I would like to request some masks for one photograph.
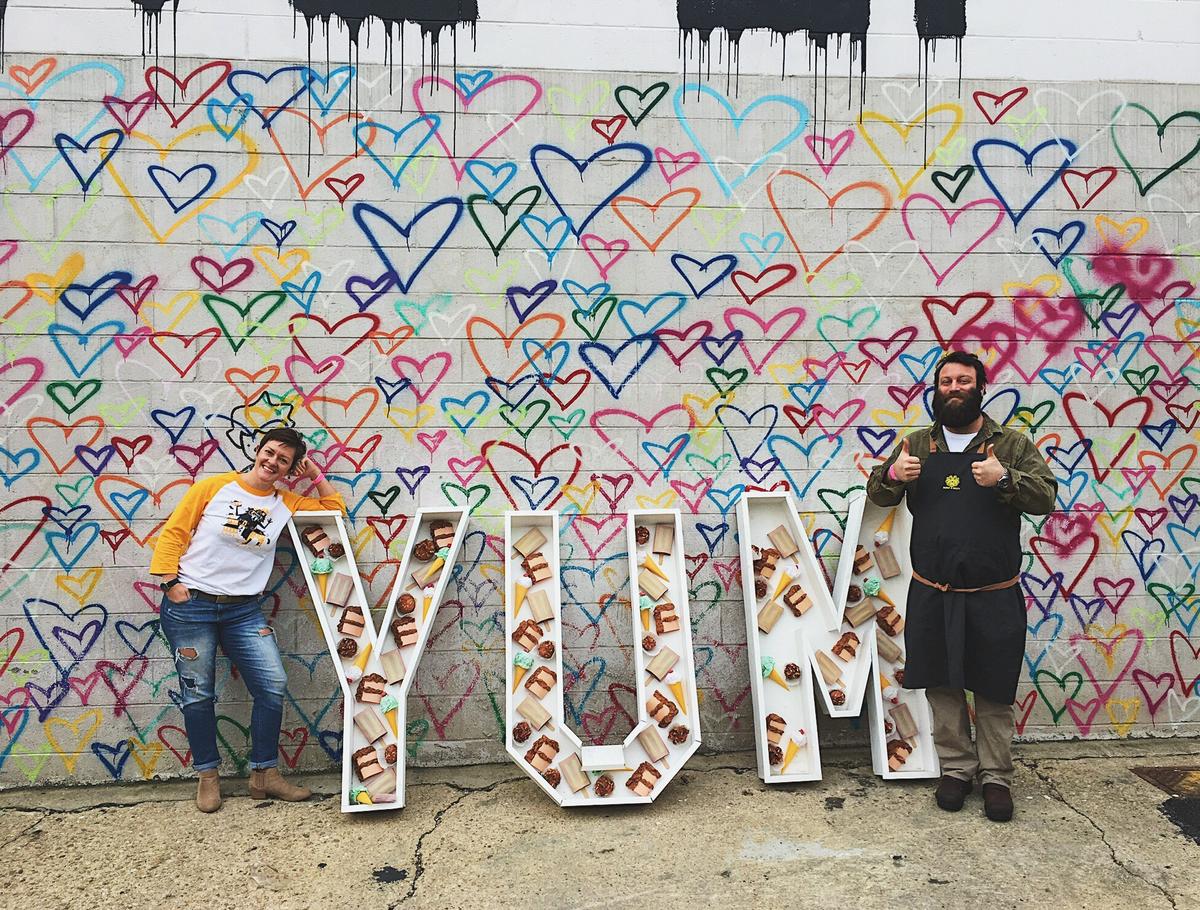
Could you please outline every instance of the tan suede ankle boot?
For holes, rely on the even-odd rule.
[[[211,813],[221,808],[222,804],[219,773],[215,768],[199,772],[199,780],[196,801],[197,808],[202,812]]]
[[[249,793],[252,798],[261,799],[269,797],[286,801],[300,801],[307,800],[312,794],[311,790],[291,784],[284,779],[276,767],[264,769],[252,769],[249,785]]]

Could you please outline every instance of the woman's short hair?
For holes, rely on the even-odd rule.
[[[289,474],[293,473],[296,467],[305,456],[307,447],[305,441],[298,431],[289,427],[278,427],[268,431],[261,436],[256,446],[255,453],[259,451],[269,442],[274,442],[290,447],[293,451],[292,463],[289,470]]]

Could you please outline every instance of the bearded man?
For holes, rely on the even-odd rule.
[[[1015,731],[1014,698],[1025,651],[1026,615],[1019,580],[1022,552],[1020,536],[1022,514],[1048,515],[1055,503],[1057,482],[1029,436],[1001,426],[981,411],[986,384],[985,368],[977,356],[957,351],[945,355],[935,369],[934,424],[905,437],[888,459],[872,471],[866,493],[875,504],[891,508],[905,499],[913,517],[911,541],[912,578],[908,593],[905,628],[906,658],[903,687],[925,690],[933,717],[933,737],[943,772],[935,793],[938,807],[958,812],[979,777],[988,819],[1007,822],[1012,816],[1012,739]],[[965,689],[974,694],[976,737],[972,745]]]

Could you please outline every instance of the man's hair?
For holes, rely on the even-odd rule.
[[[288,427],[278,427],[264,433],[257,443],[255,453],[259,451],[269,442],[275,442],[293,448],[293,459],[289,469],[289,475],[293,474],[297,466],[304,457],[306,452],[306,444],[303,438],[295,429]]]
[[[953,351],[941,357],[935,369],[934,386],[938,385],[940,378],[940,374],[944,366],[951,363],[972,367],[975,371],[976,385],[981,389],[986,386],[986,375],[984,365],[976,355],[962,351]]]

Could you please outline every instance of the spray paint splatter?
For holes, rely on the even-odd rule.
[[[685,79],[687,74],[687,62],[695,46],[697,61],[697,81],[703,68],[706,79],[711,73],[711,41],[713,32],[719,28],[725,31],[725,42],[718,45],[718,53],[727,59],[727,92],[732,71],[735,89],[740,67],[740,41],[746,31],[767,30],[782,43],[781,76],[786,75],[787,38],[803,32],[809,49],[809,60],[813,75],[815,96],[818,68],[827,75],[829,39],[836,36],[837,51],[840,55],[842,41],[848,39],[850,47],[850,66],[849,79],[853,79],[854,62],[858,60],[860,79],[860,107],[864,98],[867,61],[866,40],[870,19],[870,0],[844,0],[838,3],[812,1],[784,3],[777,0],[677,0],[677,12]]]

